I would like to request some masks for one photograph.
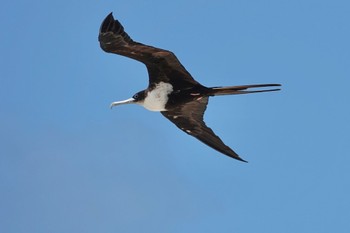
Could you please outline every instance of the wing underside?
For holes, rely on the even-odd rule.
[[[106,52],[120,55],[134,59],[143,63],[146,64],[149,75],[149,80],[150,84],[154,83],[158,83],[162,81],[172,83],[175,89],[178,87],[190,87],[198,84],[180,62],[174,54],[170,51],[150,46],[136,42],[125,32],[123,27],[118,20],[115,20],[111,12],[104,20],[101,25],[98,38],[102,49]]]
[[[189,102],[183,105],[177,107],[169,111],[165,111],[161,112],[164,116],[172,122],[179,128],[186,133],[196,138],[207,145],[220,152],[232,158],[242,161],[247,162],[239,157],[231,148],[224,144],[222,140],[206,125],[203,119],[203,116],[207,106],[209,97],[204,97],[197,100]]]

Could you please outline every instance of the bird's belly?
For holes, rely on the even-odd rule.
[[[159,82],[154,89],[148,92],[146,98],[145,98],[143,103],[143,107],[151,111],[166,111],[165,107],[167,103],[169,98],[169,94],[173,91],[173,87],[170,83]]]

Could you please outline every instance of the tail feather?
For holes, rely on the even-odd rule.
[[[278,88],[271,89],[253,90],[248,90],[251,88],[257,88],[274,87],[281,86],[281,84],[255,84],[251,85],[232,86],[220,87],[214,87],[210,88],[211,90],[211,95],[215,96],[222,95],[230,95],[245,94],[254,93],[265,92],[278,91],[282,89]]]

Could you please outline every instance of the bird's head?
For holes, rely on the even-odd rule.
[[[134,96],[130,98],[125,100],[113,102],[112,103],[110,106],[112,109],[115,106],[119,105],[128,104],[138,104],[142,105],[145,98],[145,91],[143,91],[145,90],[141,91],[133,95]]]

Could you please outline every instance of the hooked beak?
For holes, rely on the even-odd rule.
[[[135,103],[135,99],[134,98],[130,98],[122,101],[118,101],[111,103],[110,108],[114,108],[112,107],[119,105],[128,104]]]

